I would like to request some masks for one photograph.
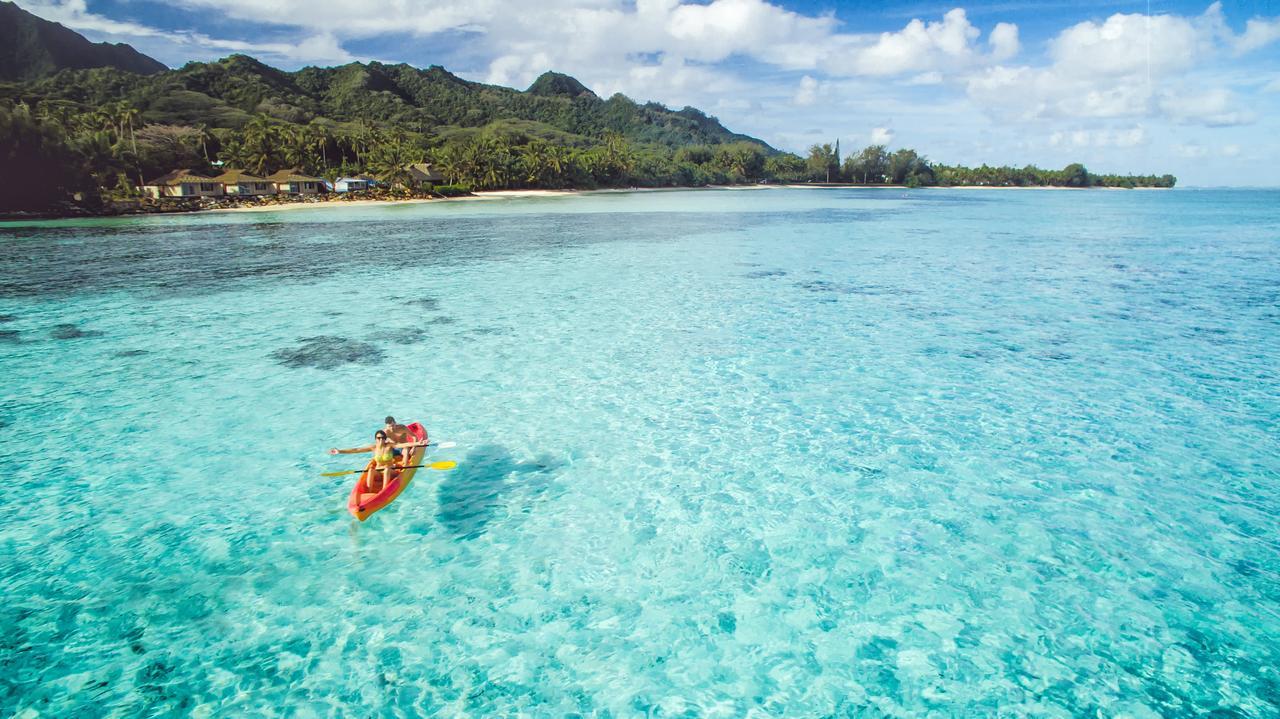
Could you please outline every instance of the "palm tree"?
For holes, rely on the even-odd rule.
[[[504,137],[482,137],[474,143],[472,154],[476,184],[493,189],[507,187],[510,181],[512,158],[510,144]]]
[[[629,176],[635,164],[635,157],[627,140],[619,133],[610,131],[606,133],[601,147],[599,156],[601,167],[610,180],[624,180]]]
[[[284,163],[289,166],[301,168],[308,163],[310,156],[310,148],[305,130],[299,126],[291,125],[285,125],[276,128],[276,134],[283,151]]]
[[[122,101],[118,110],[122,128],[127,124],[129,131],[133,153],[136,157],[138,153],[137,148],[134,121],[140,118],[140,112],[137,108],[125,105]]]
[[[327,149],[333,138],[327,127],[314,121],[307,126],[308,130],[308,139],[313,149],[320,151],[320,159],[322,167],[327,169],[329,165],[327,158]]]
[[[558,145],[553,145],[548,150],[547,154],[548,172],[556,187],[562,186],[566,175],[570,169],[573,159],[570,150],[566,147]]]
[[[209,127],[203,123],[197,123],[194,127],[197,134],[195,136],[200,145],[206,164],[211,163],[207,147],[207,140],[210,136]]]
[[[245,165],[245,169],[256,175],[263,175],[272,164],[275,155],[276,133],[268,118],[264,115],[258,115],[243,127],[242,159]]]
[[[525,183],[531,186],[541,186],[550,172],[550,158],[546,143],[541,141],[535,141],[527,144],[519,149],[519,163]]]
[[[449,184],[455,184],[457,180],[458,160],[456,145],[448,144],[431,150],[429,156],[433,166],[443,174]]]

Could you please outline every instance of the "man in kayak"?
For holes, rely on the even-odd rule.
[[[402,465],[406,463],[411,455],[402,451],[406,445],[410,448],[419,445],[424,446],[428,443],[426,436],[419,442],[406,426],[397,423],[393,416],[387,416],[384,421],[384,427],[381,431],[386,437],[391,446],[390,450],[395,459],[403,458]],[[331,449],[330,454],[343,454],[368,452],[374,450],[374,444],[364,447],[345,449]]]
[[[411,433],[407,426],[397,423],[393,416],[387,416],[384,420],[384,426],[383,430],[387,435],[391,442],[395,444],[412,443],[416,441],[416,437]],[[404,454],[400,448],[393,449],[395,457],[399,458]],[[423,442],[425,445],[426,441],[424,438]]]

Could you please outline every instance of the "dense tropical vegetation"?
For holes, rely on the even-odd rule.
[[[136,184],[180,167],[216,174],[220,167],[237,167],[259,175],[291,167],[328,178],[367,173],[395,182],[410,163],[429,162],[453,184],[476,188],[565,188],[697,186],[765,182],[816,182],[908,185],[960,185],[1173,186],[1174,177],[1090,175],[1080,164],[1062,169],[957,167],[933,163],[913,150],[870,146],[841,160],[839,143],[814,145],[804,157],[777,151],[762,141],[726,130],[716,119],[690,107],[675,111],[656,103],[639,104],[620,94],[603,100],[571,76],[547,72],[524,91],[466,81],[437,66],[426,69],[372,62],[283,72],[240,54],[213,63],[192,62],[179,69],[139,75],[114,66],[59,70],[57,64],[32,78],[0,83],[0,161],[14,180],[0,195],[0,209],[40,209],[73,201],[85,208],[137,192]],[[104,63],[119,53],[94,57]]]

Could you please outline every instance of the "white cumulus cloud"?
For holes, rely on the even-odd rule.
[[[1167,116],[1177,122],[1185,124],[1201,124],[1212,127],[1220,127],[1247,124],[1256,120],[1258,116],[1251,112],[1235,109],[1239,104],[1230,89],[1220,87],[1185,91],[1172,90],[1164,93],[1158,98],[1158,106]]]
[[[817,80],[808,75],[804,75],[801,79],[797,90],[793,98],[794,105],[803,106],[813,105],[817,100],[819,84]]]
[[[251,42],[234,39],[216,38],[200,32],[183,30],[163,30],[132,22],[114,20],[90,11],[85,0],[39,0],[35,2],[24,2],[24,9],[38,16],[78,31],[104,34],[129,39],[148,39],[177,45],[186,48],[231,53],[248,53],[272,59],[330,64],[349,62],[357,58],[345,50],[332,32],[322,32],[303,38],[296,42]]]
[[[1233,41],[1236,54],[1241,55],[1264,47],[1280,39],[1280,18],[1267,19],[1261,18],[1253,18],[1247,22],[1245,32]]]
[[[1051,56],[1059,73],[1086,76],[1121,76],[1142,73],[1164,74],[1185,69],[1193,65],[1202,50],[1203,40],[1194,23],[1188,18],[1170,15],[1114,14],[1101,24],[1090,21],[1080,23],[1066,29],[1051,42]]]
[[[1119,148],[1130,148],[1147,143],[1147,136],[1145,128],[1137,126],[1132,128],[1122,129],[1079,129],[1071,131],[1057,131],[1050,136],[1050,145],[1055,147],[1100,148],[1112,147]]]
[[[1049,42],[1049,64],[1013,66],[999,64],[970,73],[965,81],[967,94],[976,104],[1000,118],[1025,121],[1074,119],[1163,118],[1179,123],[1216,127],[1254,123],[1259,117],[1233,89],[1208,69],[1244,44],[1257,43],[1270,31],[1270,21],[1253,19],[1242,36],[1233,35],[1225,22],[1220,4],[1214,3],[1200,16],[1154,15],[1116,13],[1101,21],[1084,21],[1065,28]]]
[[[1020,48],[1018,29],[1016,25],[1009,23],[1002,22],[997,24],[990,34],[988,41],[991,51],[991,59],[998,62],[1008,60],[1017,54]]]

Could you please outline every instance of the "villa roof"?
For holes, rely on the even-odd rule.
[[[266,180],[278,183],[289,182],[323,182],[322,178],[312,176],[304,174],[299,168],[290,168],[280,170],[268,176]]]
[[[175,170],[165,174],[146,183],[149,186],[168,186],[177,185],[185,183],[201,183],[215,181],[215,178],[183,168]]]
[[[407,169],[410,175],[417,181],[426,181],[439,182],[444,180],[444,176],[439,171],[434,169],[430,163],[415,163],[410,165]]]
[[[335,182],[369,182],[373,181],[370,178],[358,176],[344,176],[336,179]]]
[[[243,170],[230,169],[213,179],[227,184],[238,184],[247,182],[258,183],[264,183],[269,181],[265,178],[259,177],[251,174]]]

